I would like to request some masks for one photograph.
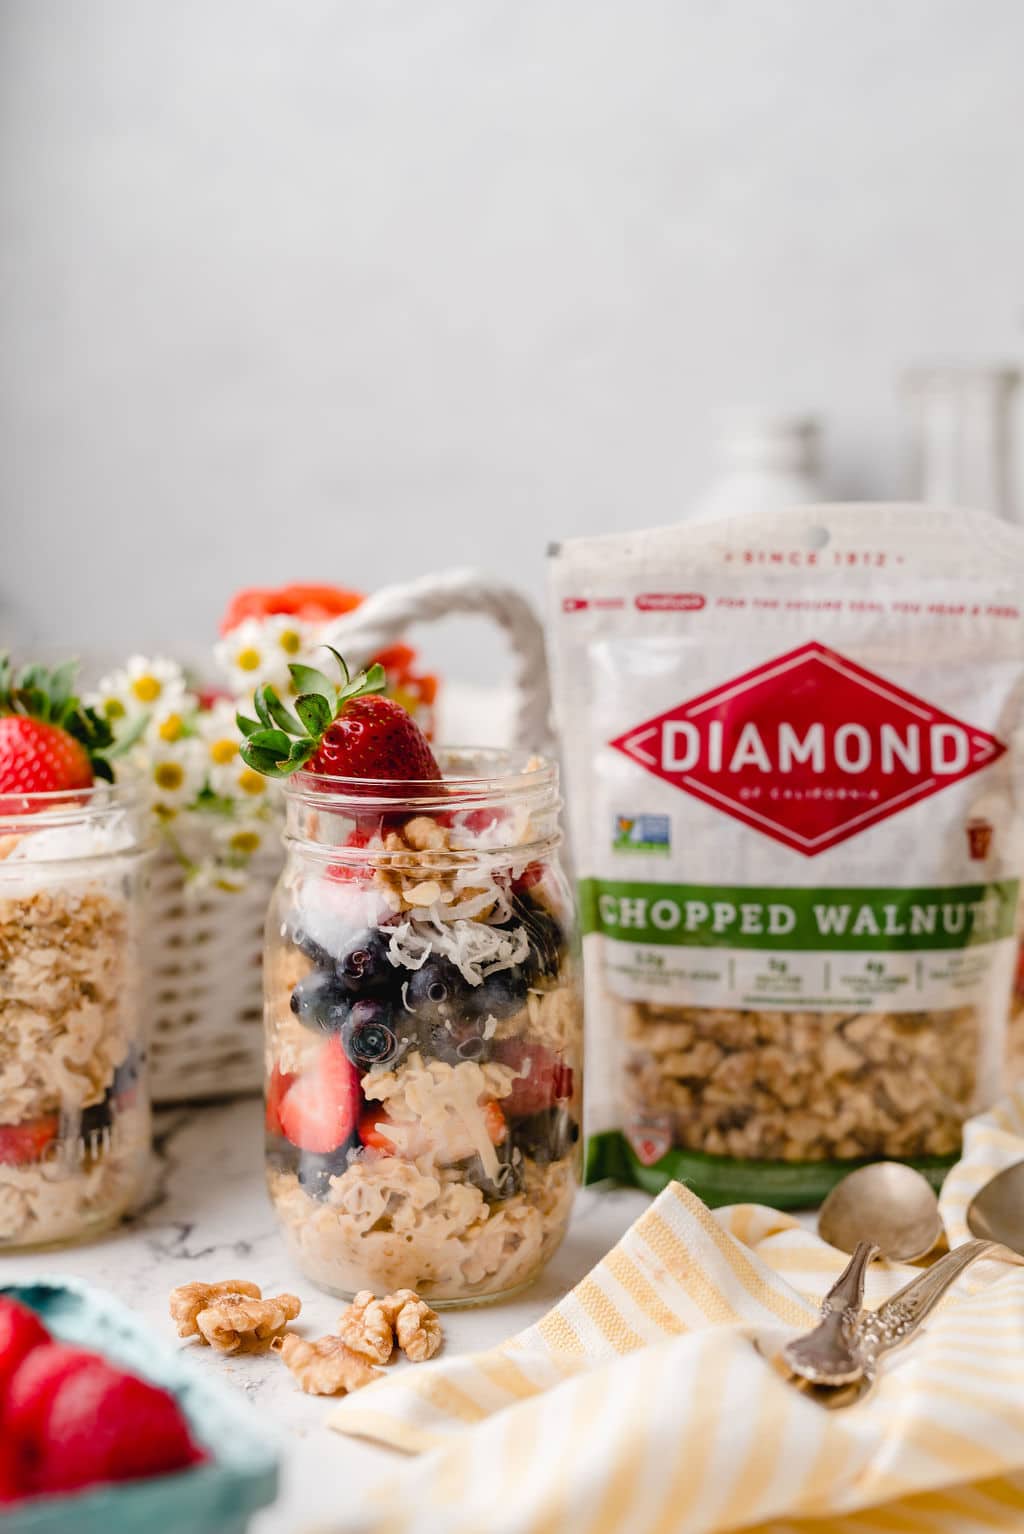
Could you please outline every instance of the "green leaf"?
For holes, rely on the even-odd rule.
[[[105,749],[113,745],[114,737],[112,729],[108,720],[91,707],[77,707],[74,712],[74,717],[87,734],[89,744],[96,750]],[[145,728],[145,720],[141,728]]]
[[[68,704],[73,702],[73,692],[77,666],[76,661],[69,661],[54,669],[50,675],[48,687],[51,718],[57,721],[64,713]]]
[[[49,681],[49,675],[45,667],[35,664],[25,666],[17,680],[18,691],[45,693],[46,688]]]
[[[267,729],[274,728],[274,722],[267,709],[264,689],[260,687],[254,692],[253,702],[254,708],[262,728]]]
[[[260,722],[243,715],[240,712],[236,714],[236,725],[240,732],[245,737],[249,737],[261,729]]]
[[[128,723],[123,733],[119,734],[105,750],[106,756],[110,759],[115,760],[124,756],[133,748],[144,734],[150,719],[149,714],[143,714]]]
[[[301,726],[292,714],[280,700],[272,686],[264,685],[257,689],[254,698],[254,705],[259,716],[270,726],[276,726],[287,734],[300,737],[304,732]]]
[[[319,693],[308,693],[300,696],[295,702],[295,711],[305,728],[306,733],[315,740],[319,739],[332,722],[334,715],[329,703]]]
[[[47,699],[45,694],[40,688],[33,686],[27,687],[20,685],[13,694],[14,705],[16,712],[29,717],[47,719]]]
[[[217,815],[221,817],[230,818],[236,808],[233,799],[215,793],[206,785],[198,796],[194,807],[196,811]]]
[[[338,687],[319,670],[299,663],[289,664],[289,671],[299,693],[312,693],[321,696],[330,706],[333,719],[338,699]]]
[[[109,761],[105,756],[92,757],[91,765],[94,777],[109,782],[114,782],[114,773]]]
[[[332,645],[326,644],[323,646],[333,655],[339,666],[343,677],[343,686],[347,687],[351,680],[351,675],[347,663],[342,655]]]
[[[288,771],[294,771],[306,764],[315,752],[316,746],[313,741],[299,741],[292,744],[288,759]]]
[[[240,754],[246,765],[262,775],[274,777],[281,775],[279,764],[281,758],[276,751],[265,748],[254,746],[251,740],[247,740],[242,743]],[[284,755],[287,756],[287,747]]]
[[[384,692],[387,684],[386,672],[381,664],[376,663],[365,672],[361,672],[346,685],[339,695],[338,701],[339,705],[344,702],[351,701],[356,698]]]
[[[276,760],[283,760],[288,756],[291,745],[290,739],[283,731],[271,728],[257,731],[243,744],[243,749],[247,746],[251,749],[271,753]]]

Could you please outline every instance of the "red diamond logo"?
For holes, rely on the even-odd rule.
[[[609,743],[656,776],[810,858],[992,764],[1007,748],[995,737],[956,718],[816,642],[808,643],[633,728]]]

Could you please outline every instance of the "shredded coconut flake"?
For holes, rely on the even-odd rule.
[[[461,919],[443,921],[435,910],[431,908],[422,918],[405,922],[394,928],[381,928],[390,934],[389,957],[392,963],[418,971],[434,951],[440,953],[451,961],[470,985],[480,985],[487,976],[524,961],[529,956],[529,939],[524,927],[505,930],[480,922]]]

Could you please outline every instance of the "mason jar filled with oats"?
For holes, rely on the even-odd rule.
[[[287,778],[287,860],[268,919],[266,962],[266,1141],[269,1192],[295,1255],[310,1279],[337,1295],[410,1288],[438,1303],[471,1303],[508,1293],[532,1280],[560,1243],[568,1221],[579,1165],[582,1024],[579,966],[571,896],[561,869],[557,767],[513,751],[438,752],[436,781],[386,782],[301,771]]]
[[[143,877],[147,856],[140,803],[130,789],[96,781],[92,787],[58,792],[0,793],[0,1248],[41,1246],[83,1239],[119,1221],[138,1194],[148,1155],[150,1130],[140,998]]]

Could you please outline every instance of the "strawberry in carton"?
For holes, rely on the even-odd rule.
[[[35,1496],[80,1490],[103,1483],[117,1483],[178,1472],[207,1461],[208,1455],[195,1441],[174,1395],[86,1349],[55,1342],[30,1307],[0,1296],[0,1505]]]

